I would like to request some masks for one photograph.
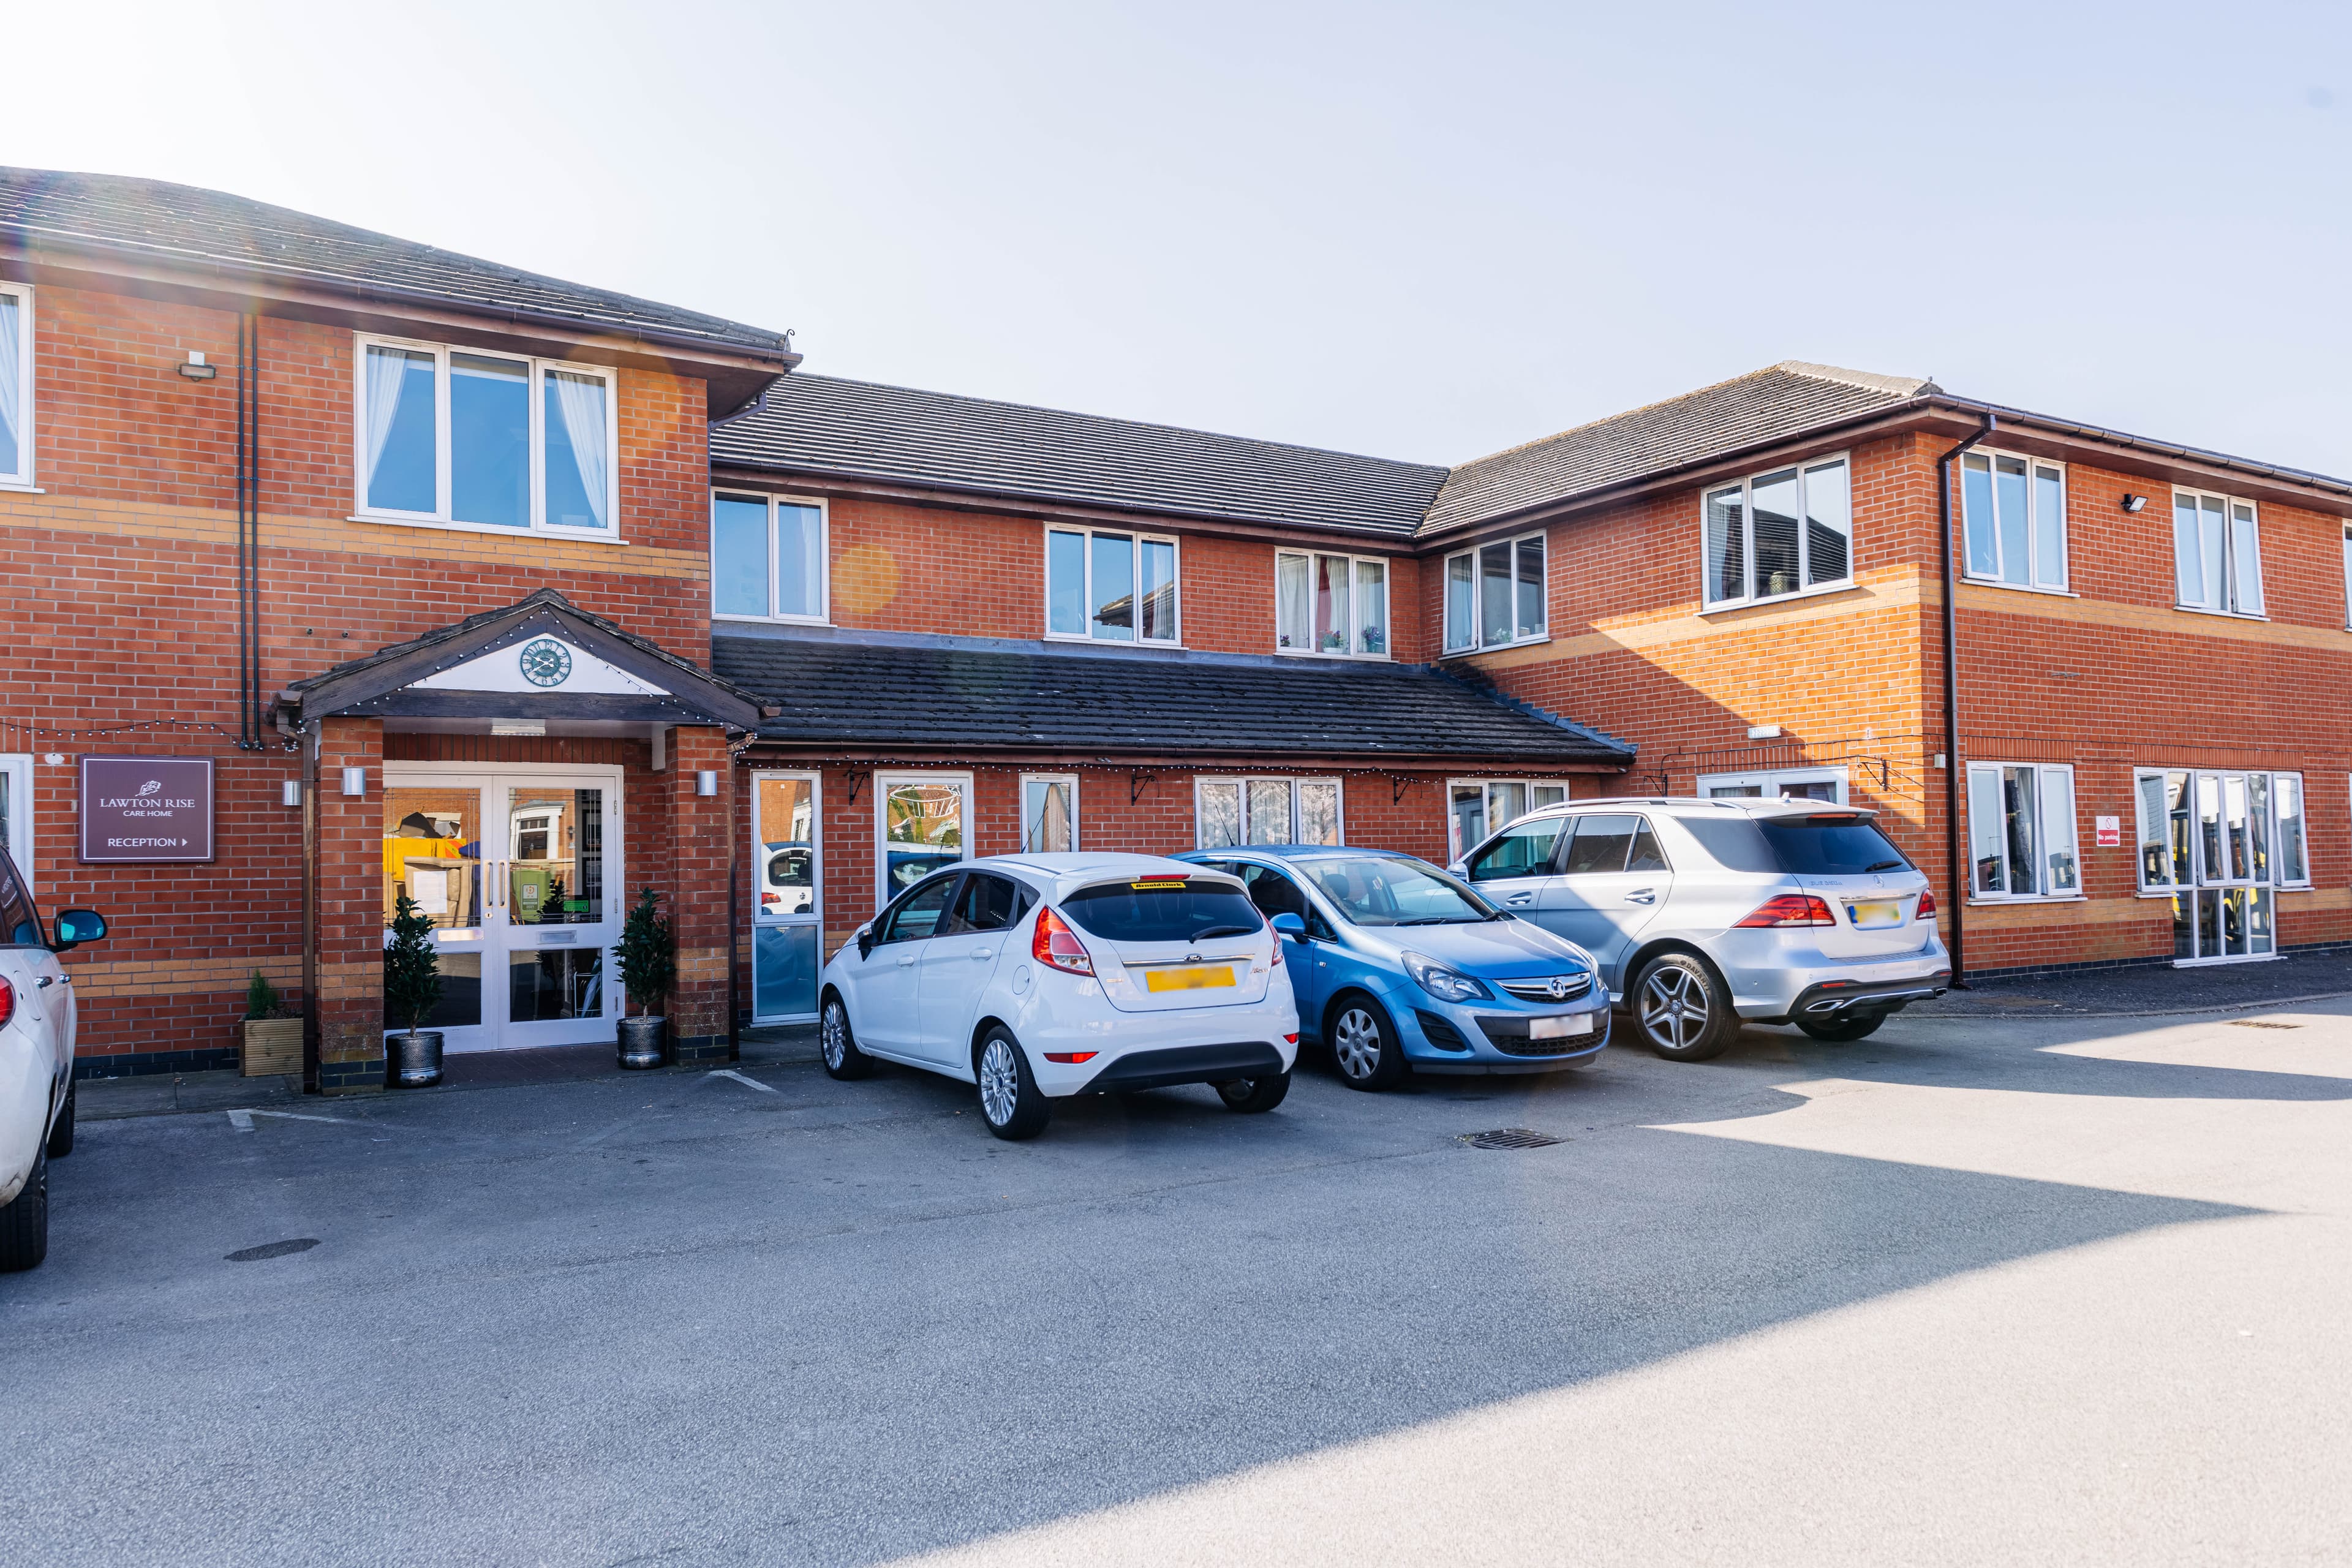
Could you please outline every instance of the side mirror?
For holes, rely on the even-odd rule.
[[[1467,862],[1464,860],[1454,862],[1447,868],[1448,872],[1458,879],[1468,880],[1469,877]]]
[[[870,957],[875,942],[873,927],[870,922],[860,927],[856,935],[856,942],[862,959]]]
[[[59,911],[55,921],[56,939],[53,948],[60,952],[83,943],[101,939],[107,934],[107,925],[103,917],[96,911],[85,909],[69,909]]]
[[[1307,940],[1307,930],[1303,918],[1295,913],[1285,912],[1274,916],[1270,922],[1272,929],[1279,936],[1287,936],[1296,941],[1303,942]]]

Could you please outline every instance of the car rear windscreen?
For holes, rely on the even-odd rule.
[[[1064,912],[1088,934],[1120,942],[1183,942],[1248,934],[1261,930],[1265,922],[1242,888],[1228,882],[1192,881],[1171,878],[1098,884],[1079,889],[1063,903]]]
[[[1727,814],[1718,816],[1680,816],[1677,820],[1725,868],[1740,871],[1802,875],[1857,875],[1909,869],[1909,862],[1869,818],[1854,816],[1820,815],[1759,819]]]

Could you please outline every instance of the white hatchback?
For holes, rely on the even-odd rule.
[[[47,1162],[71,1151],[75,1130],[74,1059],[77,1013],[68,973],[58,963],[57,952],[105,935],[104,921],[87,909],[59,911],[53,942],[5,848],[0,850],[0,1272],[31,1268],[45,1259],[47,1242]]]
[[[950,867],[908,888],[830,958],[821,976],[821,1042],[825,1070],[835,1079],[863,1078],[879,1058],[976,1084],[983,1119],[1000,1138],[1032,1137],[1047,1123],[1051,1100],[1076,1094],[1206,1083],[1236,1112],[1265,1111],[1287,1094],[1299,1026],[1289,984],[1277,983],[1281,949],[1239,879],[1196,865],[1148,856],[1075,853],[992,858]]]

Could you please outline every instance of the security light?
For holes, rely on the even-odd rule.
[[[2126,512],[2136,514],[2141,512],[2146,507],[2147,498],[2142,495],[2133,494],[2126,494],[2122,499],[2122,508]]]
[[[201,351],[190,351],[185,363],[177,367],[178,373],[190,380],[208,380],[217,376],[217,367],[207,363],[205,353]]]

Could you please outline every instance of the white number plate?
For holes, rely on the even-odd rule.
[[[1567,1016],[1538,1016],[1529,1020],[1529,1037],[1539,1039],[1568,1037],[1591,1033],[1595,1014],[1590,1012]]]

